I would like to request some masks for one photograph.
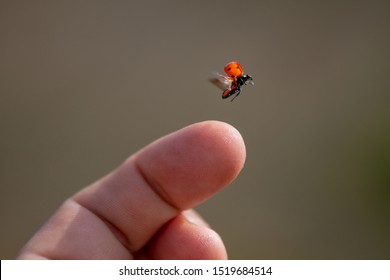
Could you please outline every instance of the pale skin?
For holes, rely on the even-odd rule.
[[[244,165],[246,152],[242,137],[236,129],[226,123],[215,121],[207,121],[188,126],[159,139],[132,155],[122,164],[106,176],[67,199],[46,223],[19,252],[18,259],[227,259],[227,253],[221,238],[192,208],[208,199],[234,180]]]

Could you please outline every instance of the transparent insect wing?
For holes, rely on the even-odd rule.
[[[230,86],[232,82],[232,79],[231,78],[226,76],[219,73],[216,73],[216,76],[221,83],[227,86]]]
[[[214,72],[214,76],[215,76],[219,84],[219,87],[223,89],[230,89],[233,81],[231,78],[221,74],[217,72]]]

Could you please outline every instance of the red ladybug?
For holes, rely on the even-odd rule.
[[[254,84],[253,79],[250,75],[245,75],[242,66],[237,62],[229,62],[224,68],[225,72],[228,76],[228,77],[219,74],[220,77],[223,83],[229,87],[222,93],[222,98],[225,99],[233,95],[236,95],[232,98],[231,102],[232,101],[241,93],[241,86],[249,84],[253,85]]]

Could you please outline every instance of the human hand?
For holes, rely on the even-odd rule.
[[[204,201],[235,179],[243,166],[245,159],[245,145],[239,132],[228,124],[215,121],[207,121],[191,125],[157,140],[134,154],[115,170],[101,179],[77,193],[66,201],[24,247],[19,254],[18,259],[226,259],[227,255],[224,245],[218,234],[209,228],[207,224],[191,208]]]

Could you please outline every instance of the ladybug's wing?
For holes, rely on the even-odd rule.
[[[221,74],[217,73],[216,73],[218,80],[226,86],[230,87],[233,81],[231,78]]]
[[[232,79],[228,77],[223,75],[216,72],[214,72],[214,78],[209,80],[211,82],[221,89],[223,90],[230,89],[233,81]]]
[[[232,89],[226,89],[222,94],[222,99],[225,99],[229,97],[233,94]]]

